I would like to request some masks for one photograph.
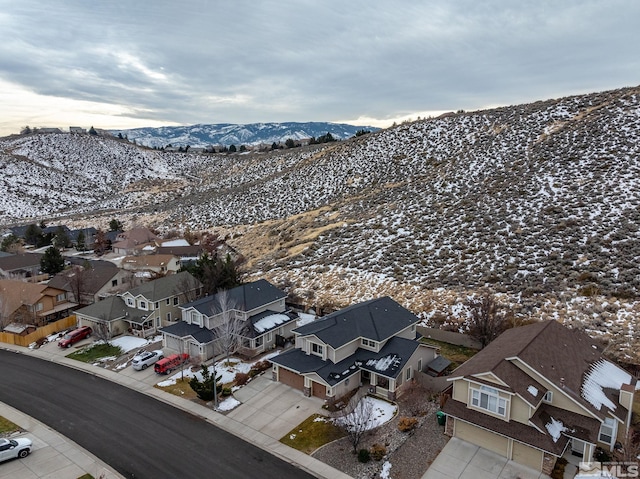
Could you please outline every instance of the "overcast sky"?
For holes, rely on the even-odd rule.
[[[117,129],[147,126],[206,123],[241,123],[299,121],[331,121],[383,127],[399,120],[459,109],[473,110],[638,85],[640,81],[640,0],[477,1],[271,0],[115,0],[92,2],[84,0],[0,0],[0,135],[19,132],[22,127],[75,126]]]

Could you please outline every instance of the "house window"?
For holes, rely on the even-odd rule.
[[[417,366],[417,370],[421,372],[422,370],[422,359],[421,357],[418,361]]]
[[[322,356],[323,356],[323,346],[319,344],[315,343],[312,343],[311,346],[311,353],[315,355]]]
[[[161,319],[159,315],[156,319],[156,326],[159,327],[161,326]]]
[[[547,391],[543,397],[542,400],[547,403],[551,403],[552,402],[553,392],[551,391]]]
[[[178,297],[174,297],[173,300],[173,305],[178,305]]]
[[[146,310],[147,309],[147,305],[145,301],[140,301],[139,304],[140,309]]]
[[[406,379],[407,381],[411,379],[411,375],[412,371],[410,366],[406,371]]]
[[[264,340],[264,336],[259,336],[255,339],[255,343],[256,347],[262,346]]]
[[[610,418],[605,418],[603,424],[601,425],[598,440],[601,442],[611,445],[613,441],[614,433],[615,423],[614,419]]]
[[[268,332],[266,335],[266,340],[267,342],[271,342],[273,339],[273,337],[272,332]]]
[[[127,305],[130,306],[134,306],[134,302],[132,298],[127,298]]]
[[[116,287],[118,285],[118,281],[119,280],[115,279],[111,281],[111,285],[112,287]]]
[[[171,321],[171,312],[168,312],[167,315],[167,321]]]
[[[41,303],[37,303],[34,308],[36,312],[37,311],[42,311],[43,309],[43,304]]]
[[[362,341],[362,345],[366,347],[375,348],[376,346],[376,342],[365,338],[363,338]]]
[[[480,389],[471,388],[471,401],[473,406],[483,409],[502,416],[506,415],[506,400],[498,396],[498,390],[487,386],[481,386]]]
[[[153,309],[158,309],[159,307],[159,303],[157,302],[155,302],[155,308]]]
[[[194,311],[192,311],[191,314],[191,323],[194,324],[200,325],[200,315],[198,312]]]
[[[56,296],[56,302],[61,302],[65,300],[66,298],[66,293],[61,293]]]
[[[168,297],[166,300],[166,305],[170,305],[170,300]]]

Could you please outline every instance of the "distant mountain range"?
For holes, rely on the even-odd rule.
[[[225,124],[202,124],[187,126],[171,126],[155,128],[140,128],[124,130],[111,130],[112,134],[126,136],[129,140],[148,147],[164,147],[170,144],[175,147],[185,146],[196,147],[267,144],[278,143],[283,143],[288,139],[299,141],[313,137],[317,138],[328,133],[338,140],[342,140],[353,137],[358,130],[378,131],[375,127],[323,122],[286,122],[284,123]]]

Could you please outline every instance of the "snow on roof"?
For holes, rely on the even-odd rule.
[[[278,325],[283,323],[289,321],[289,316],[282,314],[273,314],[260,319],[255,324],[254,322],[254,327],[256,331],[261,333],[271,329]]]
[[[631,383],[631,375],[614,364],[604,359],[602,359],[593,363],[585,376],[581,389],[581,396],[600,411],[603,405],[611,410],[616,410],[616,405],[605,395],[604,388],[620,389],[622,385]]]
[[[530,385],[527,389],[527,390],[532,396],[537,397],[538,393],[538,389],[532,385]]]
[[[562,422],[550,416],[550,422],[545,425],[545,427],[551,436],[555,443],[560,437],[562,432],[566,431],[567,429]]]
[[[372,367],[380,371],[386,371],[393,363],[401,361],[401,358],[394,354],[392,355],[388,355],[377,360],[373,359],[367,361],[366,364],[367,366]]]
[[[315,314],[304,313],[300,312],[299,314],[298,312],[298,319],[295,326],[299,327],[312,322],[315,320],[316,316]]]
[[[164,241],[160,244],[164,247],[189,246],[190,246],[189,242],[187,240],[183,239],[175,239],[173,240]]]

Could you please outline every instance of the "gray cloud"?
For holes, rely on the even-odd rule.
[[[180,1],[151,0],[96,2],[69,0],[52,5],[38,0],[0,0],[0,78],[41,94],[131,107],[134,118],[182,123],[335,120],[354,119],[361,116],[383,119],[429,110],[476,109],[492,105],[511,104],[638,84],[640,65],[634,48],[640,43],[640,31],[635,24],[640,15],[640,3],[632,0],[540,1],[531,2],[489,1],[424,2],[316,1]]]

